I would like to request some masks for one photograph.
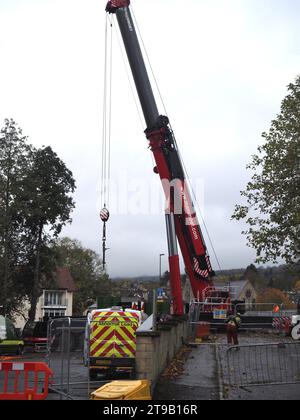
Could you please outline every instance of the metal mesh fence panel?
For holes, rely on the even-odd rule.
[[[248,386],[291,384],[300,383],[300,343],[280,343],[278,344],[263,344],[243,346],[229,348],[226,355],[227,363],[227,379],[230,386]]]

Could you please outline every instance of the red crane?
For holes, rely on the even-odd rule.
[[[130,0],[112,0],[107,3],[106,12],[116,15],[139,98],[146,123],[145,133],[156,163],[154,170],[160,177],[168,204],[168,208],[166,212],[166,223],[169,255],[170,279],[174,311],[175,315],[183,315],[183,309],[180,268],[177,239],[181,250],[187,272],[195,299],[199,301],[203,301],[203,291],[213,286],[212,281],[214,274],[196,213],[178,148],[169,120],[166,116],[160,115],[157,106],[145,64],[130,9]]]

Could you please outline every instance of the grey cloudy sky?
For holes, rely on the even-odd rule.
[[[243,224],[229,221],[235,204],[240,201],[239,192],[245,187],[250,175],[245,168],[261,141],[261,133],[269,128],[270,122],[280,110],[280,103],[286,93],[286,87],[300,72],[300,2],[295,0],[164,0],[132,0],[132,6],[145,42],[184,160],[193,183],[202,185],[200,202],[205,220],[222,268],[237,268],[253,263],[255,255],[241,235]],[[0,122],[5,118],[14,118],[35,146],[50,145],[72,170],[77,183],[76,204],[72,225],[65,228],[63,234],[79,240],[86,246],[99,252],[101,243],[101,225],[98,214],[101,207],[100,192],[103,76],[104,54],[105,0],[0,0]],[[166,252],[166,237],[163,213],[155,208],[148,214],[144,207],[134,201],[141,185],[145,185],[153,195],[161,191],[160,183],[152,171],[152,162],[130,88],[118,44],[115,40],[113,76],[112,175],[114,185],[119,186],[127,180],[127,196],[131,213],[113,214],[108,227],[108,269],[111,276],[153,274],[158,272],[158,253]],[[112,189],[112,201],[116,203],[116,192]]]

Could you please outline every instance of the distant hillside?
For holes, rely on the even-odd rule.
[[[300,280],[300,267],[295,267],[292,269],[285,265],[265,267],[257,267],[252,264],[246,268],[222,270],[216,271],[215,283],[224,283],[239,280],[246,278],[252,282],[254,286],[259,289],[268,288],[276,288],[287,291],[292,290],[297,280]],[[114,282],[146,283],[158,282],[158,276],[151,276],[143,275],[145,276],[127,277],[119,277],[111,279]]]
[[[142,283],[149,282],[157,282],[158,280],[158,276],[152,276],[142,275],[144,276],[140,276],[130,277],[131,276],[125,277],[127,276],[121,277],[115,277],[111,279],[114,282],[121,282],[126,281]],[[229,269],[231,270],[227,270],[217,271],[216,273],[217,277],[227,276],[241,276],[245,273],[245,269]]]
[[[114,282],[121,282],[126,281],[142,283],[150,282],[154,282],[158,281],[158,276],[148,276],[144,275],[146,276],[128,277],[117,277],[110,279]]]

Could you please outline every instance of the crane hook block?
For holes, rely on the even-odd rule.
[[[126,7],[129,7],[130,3],[130,0],[112,0],[107,3],[106,10],[109,13],[115,13],[118,9]]]
[[[109,219],[110,215],[109,211],[105,208],[103,208],[100,213],[100,218],[102,221],[102,222],[106,223]]]

